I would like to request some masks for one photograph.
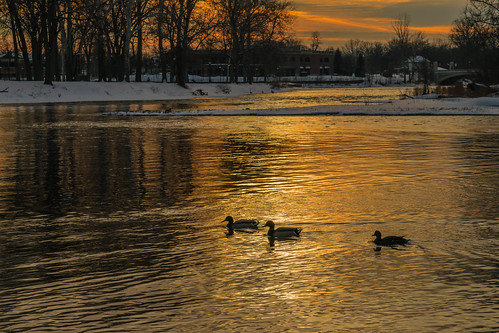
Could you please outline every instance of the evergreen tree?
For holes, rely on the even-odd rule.
[[[339,48],[335,51],[334,55],[333,66],[333,72],[339,75],[340,75],[344,74],[342,60],[342,54]]]
[[[355,73],[357,77],[364,77],[365,75],[365,61],[363,56],[362,53],[359,53],[356,63],[356,68]]]

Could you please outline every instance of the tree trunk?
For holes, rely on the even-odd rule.
[[[143,5],[141,0],[137,0],[136,7],[137,23],[138,27],[137,36],[137,46],[135,70],[136,74],[135,81],[140,82],[142,81],[143,53]]]
[[[185,53],[184,46],[184,22],[186,10],[184,0],[179,0],[179,9],[178,16],[175,23],[176,25],[175,56],[176,60],[175,64],[176,68],[177,84],[185,88],[186,86],[186,66],[184,57]]]
[[[18,47],[16,29],[13,15],[11,12],[10,17],[12,34],[14,50],[14,60],[16,71],[16,81],[20,81],[20,73],[19,60],[18,53],[19,55]]]
[[[28,81],[32,81],[33,79],[31,64],[29,57],[28,49],[26,41],[19,18],[17,8],[14,0],[9,0],[8,3],[9,11],[13,17],[13,20],[15,25],[15,29],[17,32],[17,36],[19,40],[21,48],[21,51],[23,55],[23,60],[25,68],[26,73],[26,77]]]
[[[53,73],[52,64],[53,62],[51,57],[52,57],[51,45],[49,39],[49,30],[48,26],[50,23],[49,19],[50,3],[53,0],[48,0],[49,2],[48,4],[46,0],[41,0],[41,11],[40,15],[41,23],[41,34],[43,41],[45,57],[45,67],[44,84],[52,85],[52,79]]]
[[[160,67],[162,78],[162,82],[166,82],[167,81],[166,72],[166,60],[164,48],[163,43],[163,33],[164,11],[164,0],[159,0],[158,9],[159,9],[158,16],[158,24],[157,28],[158,40],[158,48],[160,60]]]
[[[126,5],[124,9],[125,10],[126,24],[125,31],[124,48],[123,53],[124,61],[125,81],[130,82],[130,73],[131,69],[130,64],[130,48],[131,40],[132,10],[133,0],[126,0]]]
[[[135,69],[136,74],[135,81],[138,82],[142,82],[142,78],[143,56],[143,43],[142,36],[143,38],[142,32],[142,28],[139,28],[138,35],[137,47],[136,60],[136,71]]]
[[[176,68],[177,84],[181,86],[182,87],[186,88],[187,84],[187,73],[185,57],[186,52],[185,51],[183,47],[184,46],[179,45],[176,49]]]
[[[31,33],[31,39],[32,59],[34,76],[34,80],[37,81],[42,81],[43,79],[42,52],[42,45],[43,41],[37,37],[34,33]]]
[[[59,64],[59,60],[58,39],[58,0],[50,0],[48,10],[48,27],[50,51],[51,55],[52,69],[52,75],[51,79],[54,79],[55,74],[55,81],[60,81],[61,77],[58,64]]]
[[[97,41],[98,75],[98,82],[106,81],[105,55],[104,40],[104,19],[101,6],[102,4],[101,0],[98,0],[97,28]]]
[[[64,81],[71,80],[69,81],[75,80],[73,41],[73,28],[72,21],[73,9],[71,0],[64,0],[63,12],[66,13],[63,21],[60,28],[61,34],[61,79]]]
[[[68,77],[71,81],[76,79],[76,68],[74,50],[73,51],[74,45],[74,40],[73,23],[72,18],[73,12],[72,1],[66,1],[67,5],[66,9],[67,13],[66,26],[66,39],[65,56],[62,61],[65,62],[65,73],[62,74],[66,76],[66,81]]]

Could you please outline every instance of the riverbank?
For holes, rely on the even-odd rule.
[[[260,93],[272,93],[271,87],[266,84],[223,84],[218,83],[208,84],[189,84],[187,89],[171,83],[159,83],[145,82],[141,83],[131,82],[54,82],[52,86],[43,84],[43,82],[21,81],[0,81],[0,104],[34,104],[57,103],[100,102],[155,101],[182,99],[189,99],[202,96],[215,97],[229,97]]]
[[[375,103],[363,103],[344,105],[319,105],[311,107],[296,107],[261,109],[253,109],[247,108],[239,110],[209,110],[163,111],[119,112],[115,112],[105,113],[105,115],[116,116],[227,116],[264,116],[301,115],[389,115],[393,116],[424,115],[499,115],[499,97],[484,97],[475,99],[465,98],[433,99],[422,99],[418,98],[397,100]]]
[[[271,86],[262,83],[254,84],[223,84],[218,83],[206,84],[201,83],[189,85],[187,89],[182,88],[175,84],[146,82],[142,83],[114,82],[54,82],[53,86],[45,85],[41,82],[15,81],[0,81],[0,105],[67,103],[151,102],[158,101],[184,100],[202,97],[234,97],[253,94],[266,94],[305,88],[290,88],[274,90]],[[300,107],[291,107],[258,109],[245,107],[240,110],[191,110],[173,111],[167,110],[135,113],[131,112],[119,112],[114,115],[139,116],[167,116],[176,115],[180,116],[213,115],[292,115],[315,114],[360,114],[372,115],[381,114],[392,115],[443,114],[470,115],[499,115],[499,95],[477,98],[443,98],[437,94],[411,98],[407,97],[399,100],[385,100],[373,102],[364,100],[352,101],[346,105],[327,105]],[[350,89],[342,87],[337,89]]]

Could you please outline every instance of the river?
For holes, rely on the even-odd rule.
[[[0,106],[0,332],[88,332],[92,331],[193,332],[253,332],[261,330],[281,332],[490,332],[499,330],[498,284],[499,280],[499,124],[494,116],[410,116],[124,117],[106,116],[102,113],[129,105],[74,105]],[[302,227],[301,239],[270,242],[262,225],[270,219],[278,226]],[[228,214],[238,218],[258,218],[262,227],[257,232],[226,235],[224,219]],[[375,229],[386,235],[405,235],[411,242],[406,246],[376,248],[372,242]]]

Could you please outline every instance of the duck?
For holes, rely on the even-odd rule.
[[[258,226],[259,222],[253,219],[241,219],[234,222],[234,220],[232,216],[227,216],[223,222],[228,222],[226,226],[229,230],[229,232],[233,232],[234,229],[241,231],[248,230],[254,230],[258,229]]]
[[[275,228],[275,223],[271,221],[267,221],[265,225],[264,226],[269,228],[267,235],[271,238],[295,238],[299,237],[302,230],[302,228],[298,227],[280,227],[276,229]]]
[[[376,238],[373,242],[377,245],[391,246],[398,245],[404,245],[408,243],[410,241],[407,239],[403,237],[405,236],[389,236],[382,238],[381,236],[381,232],[377,230],[376,230],[372,236],[375,236]]]

